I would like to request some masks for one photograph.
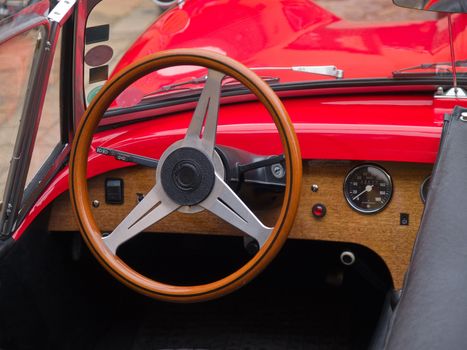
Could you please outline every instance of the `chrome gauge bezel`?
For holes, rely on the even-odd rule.
[[[391,201],[394,191],[394,187],[391,175],[383,168],[377,164],[369,163],[364,163],[366,164],[361,164],[355,167],[350,170],[345,178],[343,185],[343,190],[344,196],[347,202],[352,209],[362,214],[375,214],[380,212],[384,210],[388,205]],[[381,207],[373,209],[364,209],[359,207],[355,205],[352,199],[346,190],[346,186],[348,182],[350,177],[356,172],[361,169],[367,167],[371,167],[376,168],[382,172],[386,178],[386,180],[390,187],[390,193],[389,198],[386,203],[384,203]]]
[[[420,186],[420,197],[424,205],[426,202],[426,198],[427,198],[424,194],[424,190],[425,186],[429,186],[429,181],[430,181],[432,176],[430,175],[428,175],[423,181],[421,185]],[[428,196],[428,193],[427,194]]]

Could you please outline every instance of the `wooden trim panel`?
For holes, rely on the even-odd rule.
[[[389,268],[396,288],[402,287],[403,277],[407,267],[423,210],[423,204],[419,194],[421,182],[431,173],[432,165],[408,163],[391,163],[385,162],[377,163],[389,172],[393,179],[394,191],[392,199],[387,207],[381,213],[366,215],[358,213],[347,204],[343,194],[343,181],[349,170],[361,162],[339,161],[305,161],[303,167],[302,192],[297,216],[289,238],[357,243],[366,246],[381,256]],[[99,201],[101,206],[92,209],[98,224],[103,232],[111,232],[137,202],[137,193],[146,194],[155,183],[155,170],[141,167],[131,167],[116,170],[89,180],[89,191],[90,199]],[[147,230],[153,232],[164,232],[204,234],[240,234],[240,232],[208,212],[204,211],[193,215],[179,213],[175,213]],[[52,213],[49,224],[49,231],[80,231],[73,215],[68,193],[64,193],[53,204]],[[121,205],[113,205],[105,204],[104,182],[106,178],[123,178],[125,184],[124,188],[125,202]],[[311,207],[316,203],[323,203],[327,209],[326,216],[320,220],[311,216]],[[274,223],[273,213],[269,211],[256,211],[269,225]],[[408,226],[400,226],[400,213],[408,213],[410,221]],[[315,193],[311,191],[312,184],[318,184],[319,190]]]

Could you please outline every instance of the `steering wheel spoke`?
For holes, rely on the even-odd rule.
[[[159,221],[171,213],[179,208],[179,205],[164,197],[158,185],[156,185],[144,198],[125,218],[114,230],[111,234],[103,238],[105,243],[111,252],[115,254],[119,246],[135,236],[150,226]]]
[[[189,146],[197,148],[203,148],[212,159],[216,138],[216,134],[218,121],[218,117],[220,94],[222,83],[225,74],[210,69],[208,72],[207,79],[186,134],[184,141],[185,146]]]
[[[259,246],[262,247],[274,229],[264,225],[248,207],[226,183],[222,179],[217,173],[212,194],[202,203],[200,205],[225,221],[236,227],[258,242]]]

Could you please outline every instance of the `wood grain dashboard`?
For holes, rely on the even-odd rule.
[[[351,208],[344,198],[343,189],[343,182],[349,171],[362,162],[346,161],[304,161],[303,168],[302,195],[295,223],[290,234],[290,238],[299,239],[346,242],[360,244],[373,250],[384,260],[391,274],[396,288],[401,287],[421,218],[424,206],[420,196],[420,187],[424,179],[431,174],[432,166],[425,164],[378,162],[391,175],[394,189],[392,199],[384,210],[375,214],[362,214]],[[88,186],[91,200],[99,200],[99,206],[93,209],[98,224],[103,232],[111,232],[117,225],[136,204],[138,196],[147,193],[155,183],[155,170],[136,166],[116,170],[89,180]],[[152,232],[235,235],[241,234],[238,230],[208,212],[204,211],[196,214],[173,213],[147,230]],[[79,231],[78,227],[74,219],[68,193],[63,193],[53,204],[49,225],[49,231]],[[124,180],[124,203],[119,205],[105,203],[104,183],[106,178],[119,178]],[[254,212],[267,224],[273,224],[278,210],[260,208]],[[325,216],[319,220],[311,215],[311,207],[317,203],[324,204],[327,208]],[[401,225],[400,213],[409,214],[409,225]],[[313,184],[319,185],[317,193],[310,190]]]

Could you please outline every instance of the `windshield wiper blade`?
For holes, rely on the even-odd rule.
[[[409,67],[400,69],[392,72],[393,77],[407,77],[413,75],[413,76],[430,75],[428,76],[439,75],[452,74],[452,66],[451,62],[439,62],[435,63],[423,63],[419,65]],[[459,60],[455,62],[456,67],[467,67],[467,60]],[[435,70],[430,72],[425,72],[428,70]]]
[[[161,86],[159,89],[145,96],[146,97],[154,95],[163,92],[167,92],[177,90],[182,87],[186,85],[191,85],[205,83],[207,80],[207,75],[198,78],[194,78],[184,81],[178,83],[174,83]],[[268,76],[260,76],[261,79],[270,84],[276,83],[280,82],[280,78],[276,77]],[[223,87],[224,86],[231,85],[229,86],[236,85],[242,85],[235,80],[230,82],[224,83]],[[184,90],[192,90],[189,88],[181,88]]]
[[[169,84],[161,86],[160,89],[159,89],[152,93],[151,94],[167,91],[170,91],[182,86],[194,84],[198,84],[205,83],[207,80],[208,76],[204,74],[204,76],[197,78],[193,78],[182,82]]]
[[[191,85],[205,83],[207,79],[207,76],[203,76],[198,78],[194,78],[184,81],[177,83],[168,84],[161,87],[157,90],[145,95],[142,100],[146,100],[151,99],[155,97],[161,93],[176,93],[181,92],[200,91],[201,89],[200,87],[196,88],[190,87],[184,87],[187,85]],[[280,82],[280,78],[271,76],[260,76],[260,78],[267,83],[271,85]],[[243,86],[242,84],[235,80],[223,84],[222,89],[224,89],[227,87]]]

